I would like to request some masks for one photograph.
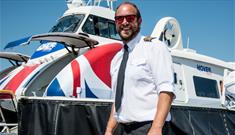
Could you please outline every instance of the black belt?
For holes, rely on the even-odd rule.
[[[134,122],[124,123],[120,123],[121,125],[129,127],[136,127],[143,126],[143,125],[152,123],[154,121],[144,121],[142,122]]]

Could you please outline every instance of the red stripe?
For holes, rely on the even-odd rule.
[[[80,68],[79,63],[75,60],[74,59],[71,63],[71,66],[73,74],[73,82],[74,80],[73,87],[73,96],[76,97],[77,97],[77,87],[80,87]]]
[[[95,73],[105,84],[111,88],[111,84],[110,67],[111,61],[116,54],[122,47],[122,45],[118,43],[113,43],[111,44],[110,44],[99,46],[85,53],[84,55],[88,60],[92,68]]]
[[[11,90],[15,93],[16,90],[19,86],[31,72],[32,72],[40,65],[36,65],[32,66],[27,66],[25,67],[12,78],[7,84],[4,88],[6,90]]]

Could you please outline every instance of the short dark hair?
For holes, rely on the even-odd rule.
[[[118,10],[120,6],[127,4],[132,6],[136,9],[137,13],[137,15],[136,13],[137,19],[141,18],[141,16],[140,12],[138,8],[134,3],[128,2],[127,1],[122,3],[116,8],[116,12]]]

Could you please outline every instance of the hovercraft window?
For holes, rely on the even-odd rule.
[[[204,78],[196,76],[193,76],[194,85],[196,93],[197,96],[202,97],[218,98],[219,98],[219,95],[217,82],[216,80],[208,79],[209,78]]]
[[[76,32],[76,31],[80,25],[80,24],[82,21],[84,17],[84,15],[80,14],[76,14],[78,15],[72,15],[66,16],[60,19],[56,25],[52,27],[53,28],[49,31],[52,32],[68,32],[72,33]]]
[[[94,35],[95,35],[107,38],[113,39],[120,40],[120,38],[115,28],[115,24],[113,20],[109,20],[105,18],[100,17],[92,15],[89,15],[83,27],[82,26],[82,31],[89,34]]]

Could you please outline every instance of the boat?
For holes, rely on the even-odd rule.
[[[19,110],[18,114],[20,122],[19,129],[19,134],[40,134],[46,133],[63,134],[67,133],[74,134],[78,128],[82,133],[93,134],[101,134],[105,131],[105,126],[113,100],[112,96],[109,71],[110,67],[110,63],[115,54],[121,49],[121,41],[115,29],[114,16],[114,11],[112,10],[113,0],[107,0],[108,8],[100,6],[101,0],[95,1],[90,0],[87,2],[80,0],[67,0],[68,8],[56,25],[52,27],[49,33],[27,37],[23,42],[13,42],[9,43],[6,48],[25,44],[38,39],[42,44],[37,51],[46,50],[52,46],[55,47],[59,44],[64,47],[58,50],[64,53],[51,53],[38,57],[31,57],[22,68],[36,64],[35,72],[26,76],[27,79],[22,79],[22,86],[17,90],[6,86],[18,73],[21,69],[19,67],[12,71],[8,76],[0,80],[0,88],[5,90],[0,91],[1,99],[1,108],[15,112]],[[196,51],[188,48],[183,48],[182,37],[180,26],[175,17],[164,17],[156,23],[152,33],[147,38],[154,42],[162,41],[167,45],[173,58],[174,78],[174,83],[176,91],[176,97],[173,102],[171,112],[172,132],[184,134],[235,134],[234,123],[235,108],[234,91],[235,84],[234,80],[235,62],[227,62],[211,57],[197,53]],[[11,132],[3,115],[4,131]],[[89,123],[84,127],[76,127],[75,124]],[[46,129],[42,128],[45,121],[49,123]],[[91,125],[85,118],[89,116],[91,119]],[[65,123],[71,122],[69,128]],[[83,114],[75,117],[76,113]],[[15,103],[19,100],[18,107]],[[14,106],[10,109],[9,104]],[[48,120],[49,116],[54,119]],[[213,123],[215,117],[218,119]],[[35,133],[36,129],[41,131]],[[54,73],[49,77],[49,73]],[[27,119],[27,117],[33,118],[35,119]]]

